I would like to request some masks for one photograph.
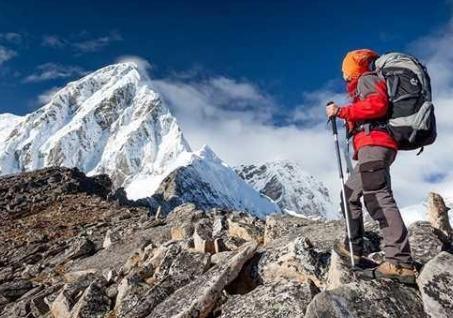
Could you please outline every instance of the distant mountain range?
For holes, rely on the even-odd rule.
[[[124,187],[130,199],[153,198],[170,208],[177,204],[190,201],[204,208],[215,207],[247,211],[261,218],[272,213],[288,212],[292,214],[314,218],[338,218],[338,213],[332,205],[327,188],[318,180],[308,174],[299,164],[286,161],[269,162],[258,165],[243,165],[234,169],[221,160],[207,145],[194,153],[184,137],[176,119],[163,102],[158,93],[150,88],[146,79],[134,63],[122,63],[105,67],[69,84],[57,92],[45,106],[23,117],[7,114],[0,115],[0,175],[11,174],[52,166],[77,167],[89,175],[108,173],[116,187]]]

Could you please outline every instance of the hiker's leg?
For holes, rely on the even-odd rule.
[[[407,230],[393,196],[391,188],[390,170],[390,166],[394,159],[396,152],[388,148],[376,146],[362,147],[358,153],[359,158],[360,172],[362,183],[365,204],[372,218],[378,221],[384,237],[384,249],[386,260],[391,263],[406,266],[412,266],[412,259],[410,254],[410,250]]]
[[[359,255],[362,253],[363,243],[363,234],[364,230],[363,226],[362,205],[360,199],[362,195],[362,191],[361,180],[359,170],[359,165],[356,165],[345,184],[345,194],[348,206],[350,211],[351,217],[350,223],[351,227],[351,237],[354,253],[354,254]],[[347,231],[346,233],[345,246],[349,249],[347,238]],[[342,204],[342,206],[343,215],[344,213]]]

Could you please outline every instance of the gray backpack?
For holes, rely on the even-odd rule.
[[[437,135],[434,108],[432,101],[430,79],[425,66],[420,63],[416,58],[406,54],[398,53],[389,53],[381,56],[374,62],[375,69],[378,75],[386,81],[390,104],[387,128],[398,144],[399,149],[404,150],[411,150],[423,147],[432,144],[435,140]]]

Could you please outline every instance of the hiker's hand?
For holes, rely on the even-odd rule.
[[[339,109],[339,108],[335,103],[331,103],[326,106],[326,114],[328,118],[335,117],[337,116]]]

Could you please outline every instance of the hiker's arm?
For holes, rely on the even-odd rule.
[[[344,119],[352,121],[358,121],[372,119],[378,119],[384,117],[387,113],[389,105],[388,97],[386,89],[386,85],[384,81],[381,81],[374,83],[373,87],[367,86],[368,83],[362,84],[362,92],[365,91],[362,95],[360,100],[356,102],[341,108],[340,109],[337,116]]]

